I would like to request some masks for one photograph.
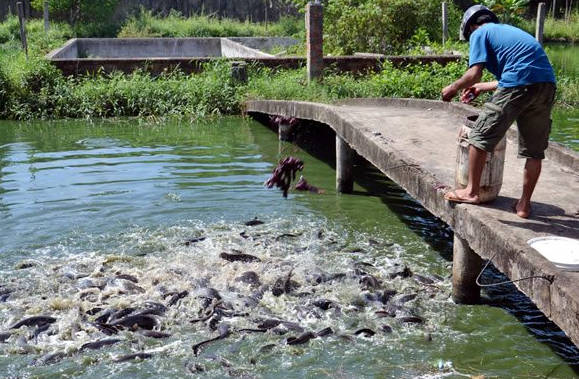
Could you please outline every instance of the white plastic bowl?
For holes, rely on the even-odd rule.
[[[562,269],[573,271],[579,271],[579,240],[571,238],[552,236],[534,238],[527,241],[528,244],[556,266]]]

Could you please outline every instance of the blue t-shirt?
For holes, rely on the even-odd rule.
[[[515,27],[505,24],[486,23],[471,33],[469,44],[469,67],[481,63],[499,80],[499,87],[514,87],[536,83],[547,82],[555,83],[555,76],[548,58],[540,44],[528,33]]]

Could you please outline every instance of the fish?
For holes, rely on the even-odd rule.
[[[392,298],[397,294],[397,291],[395,290],[386,289],[385,291],[384,289],[382,296],[381,301],[383,304],[387,304],[390,300]]]
[[[115,338],[111,338],[107,339],[104,339],[96,341],[90,342],[84,344],[80,347],[79,351],[87,350],[88,349],[93,350],[97,350],[103,347],[112,345],[122,341],[121,339]]]
[[[120,326],[128,328],[132,328],[137,327],[150,330],[154,328],[154,327],[158,325],[158,321],[154,318],[150,316],[146,315],[130,315],[109,324],[114,327],[120,327]]]
[[[368,328],[363,328],[354,332],[355,335],[361,335],[361,334],[365,337],[371,337],[375,335],[376,333],[372,330]]]
[[[260,220],[256,217],[252,220],[250,220],[244,223],[244,225],[249,226],[255,226],[259,225],[264,224],[264,222]]]
[[[118,274],[114,277],[117,279],[121,279],[130,281],[134,283],[138,283],[139,281],[137,277],[127,274]]]
[[[381,326],[381,330],[386,333],[392,333],[393,331],[392,327],[388,326],[390,325],[385,324]]]
[[[408,294],[400,297],[397,301],[398,304],[403,304],[410,301],[415,299],[417,296],[417,294]]]
[[[12,336],[12,332],[0,332],[0,343],[6,343],[6,339],[7,340]]]
[[[39,358],[32,361],[32,365],[37,366],[43,366],[57,363],[67,356],[68,355],[64,352],[60,351],[61,352],[57,352],[49,353]]]
[[[327,327],[323,329],[315,333],[317,337],[322,337],[330,335],[334,333],[333,329],[329,327]]]
[[[189,246],[195,243],[197,243],[203,241],[207,239],[207,237],[203,236],[199,237],[192,238],[184,242],[185,247],[186,246]]]
[[[9,327],[9,329],[17,329],[23,326],[39,326],[45,324],[50,324],[56,322],[56,318],[55,318],[48,316],[34,316],[22,320]]]
[[[311,332],[306,332],[296,337],[291,337],[287,338],[286,343],[289,345],[294,345],[307,343],[310,339],[317,338],[315,334]]]
[[[167,338],[171,336],[171,334],[157,331],[151,330],[143,330],[139,333],[147,337],[158,339]]]
[[[36,341],[39,335],[49,329],[51,324],[41,324],[36,328],[30,337],[31,341],[33,339]]]
[[[111,323],[133,313],[136,309],[131,307],[129,307],[115,312],[111,314],[108,320],[109,323]]]
[[[249,254],[239,253],[231,254],[223,252],[220,255],[221,258],[230,262],[242,262],[246,263],[255,262],[261,262],[261,259],[255,256]]]
[[[260,286],[261,284],[259,277],[255,272],[251,271],[249,271],[242,273],[239,277],[235,278],[236,283],[237,282],[241,282],[246,284],[250,284],[252,286]]]
[[[424,322],[424,319],[420,318],[422,317],[414,316],[404,316],[406,317],[402,317],[398,318],[398,320],[404,323],[419,323],[419,324]]]
[[[218,328],[219,336],[206,340],[203,341],[192,346],[192,350],[193,350],[195,356],[197,356],[203,346],[211,342],[226,338],[230,335],[230,329],[229,325],[224,323],[225,324],[220,324]]]
[[[179,300],[189,295],[189,291],[185,290],[178,293],[174,294],[171,298],[168,303],[168,306],[172,306],[176,304]]]
[[[388,276],[390,279],[394,279],[398,277],[405,278],[411,277],[413,274],[411,270],[406,265],[403,270],[389,274]]]
[[[329,310],[330,308],[334,308],[336,307],[336,303],[330,300],[324,299],[317,299],[312,302],[313,305],[323,310]]]
[[[139,353],[135,353],[124,355],[123,355],[114,359],[113,361],[117,363],[125,362],[138,359],[142,360],[151,358],[153,356],[151,353],[143,352],[137,352]]]

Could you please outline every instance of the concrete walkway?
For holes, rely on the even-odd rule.
[[[542,277],[516,283],[517,287],[524,293],[579,346],[579,272],[567,272],[559,269],[526,244],[530,238],[550,235],[563,236],[579,239],[579,154],[551,143],[543,167],[543,172],[534,194],[532,216],[527,220],[519,218],[509,209],[521,192],[524,160],[517,158],[516,128],[511,128],[507,145],[503,186],[498,199],[487,205],[450,204],[443,199],[443,193],[454,185],[457,132],[465,116],[478,113],[476,108],[457,103],[445,103],[438,101],[394,99],[356,99],[332,105],[301,102],[275,101],[251,101],[246,104],[246,112],[285,116],[317,121],[328,125],[355,150],[402,187],[432,213],[446,222],[483,259],[492,259],[493,264],[512,280],[530,276]]]

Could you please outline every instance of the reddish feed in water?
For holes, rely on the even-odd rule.
[[[271,188],[275,186],[279,188],[283,191],[283,196],[287,197],[288,192],[292,180],[295,180],[295,178],[297,171],[302,171],[304,166],[303,161],[297,158],[293,157],[287,157],[279,162],[277,166],[272,173],[272,175],[264,184],[267,188]]]
[[[295,189],[297,190],[304,191],[308,191],[319,194],[324,193],[324,191],[314,186],[309,184],[303,176],[302,175],[297,183],[296,182]]]

